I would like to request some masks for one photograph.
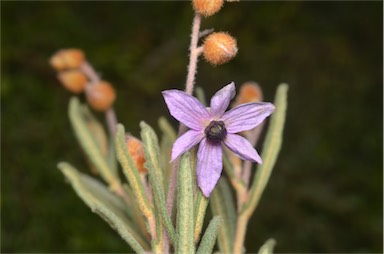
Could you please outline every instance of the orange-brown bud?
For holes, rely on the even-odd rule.
[[[59,51],[53,55],[50,59],[50,63],[52,67],[59,71],[60,70],[76,68],[79,68],[81,64],[85,61],[85,57],[84,52],[78,49],[65,49]]]
[[[74,93],[79,93],[83,92],[87,83],[87,79],[86,77],[81,71],[77,70],[66,70],[68,71],[63,71],[59,72],[58,77],[58,78],[64,87],[68,90]]]
[[[114,89],[111,84],[105,81],[100,81],[99,83],[92,85],[87,86],[86,91],[86,97],[88,102],[92,108],[98,111],[105,111],[109,109],[111,107],[114,102],[116,98],[116,94]]]
[[[219,11],[222,7],[224,2],[224,0],[192,0],[193,7],[196,12],[206,17],[208,17],[213,15]]]
[[[203,50],[203,54],[207,62],[208,62],[214,65],[217,65],[225,63],[231,60],[236,55],[238,50],[237,46],[236,39],[225,32],[217,32],[209,35],[205,40],[203,45],[204,49]]]
[[[259,85],[255,82],[251,81],[247,81],[241,85],[239,93],[236,97],[234,103],[233,102],[233,107],[235,107],[241,104],[253,102],[259,102],[263,100],[263,94],[261,89]]]
[[[146,174],[147,170],[144,165],[146,160],[145,159],[143,147],[142,142],[138,139],[132,136],[128,135],[127,136],[126,143],[127,149],[135,164],[140,173]]]

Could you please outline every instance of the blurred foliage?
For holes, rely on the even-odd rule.
[[[290,84],[288,115],[283,148],[270,182],[249,227],[246,245],[249,252],[255,252],[269,237],[276,238],[276,252],[382,252],[382,179],[382,93],[382,2],[251,2],[227,3],[219,14],[203,21],[203,27],[228,31],[238,39],[239,54],[231,63],[215,68],[201,61],[196,83],[206,90],[209,98],[217,89],[234,80],[238,85],[247,80],[255,80],[263,87],[266,101],[271,101],[278,83],[283,82]],[[105,79],[114,83],[118,93],[116,108],[119,119],[129,131],[138,136],[140,119],[155,127],[159,115],[165,115],[170,119],[160,93],[163,89],[182,88],[185,78],[192,11],[188,2],[83,2],[70,1],[34,2],[2,1],[1,5],[2,37],[1,52],[2,150],[2,225],[1,230],[2,252],[128,252],[127,246],[111,228],[81,202],[56,168],[57,161],[65,160],[86,171],[87,165],[70,126],[67,114],[68,93],[59,84],[47,60],[59,48],[76,47],[84,49],[90,61]]]

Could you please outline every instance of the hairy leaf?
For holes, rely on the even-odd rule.
[[[201,242],[197,251],[197,254],[201,254],[212,253],[216,240],[218,232],[222,223],[222,220],[220,216],[215,216],[210,222],[207,229],[204,234],[202,238]]]
[[[177,201],[177,236],[176,253],[181,253],[186,254],[195,252],[194,245],[194,219],[193,215],[194,211],[193,202],[193,189],[191,169],[190,160],[190,153],[186,153],[182,156],[178,173],[178,184],[177,188],[178,192]]]
[[[122,201],[108,191],[107,187],[95,179],[79,172],[69,164],[65,163],[59,163],[58,167],[66,177],[72,185],[74,189],[81,199],[90,207],[92,211],[98,214],[109,223],[111,227],[115,229],[128,244],[138,253],[144,253],[145,249],[149,249],[149,246],[142,236],[138,233],[126,214],[124,208]]]

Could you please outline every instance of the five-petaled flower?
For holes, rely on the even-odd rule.
[[[257,152],[254,148],[247,140],[236,133],[252,129],[258,125],[274,111],[274,105],[270,103],[260,102],[249,103],[240,105],[226,112],[225,111],[229,105],[230,101],[235,95],[235,86],[233,82],[217,92],[211,99],[210,104],[210,108],[206,108],[194,97],[179,90],[171,90],[163,91],[162,93],[171,115],[190,129],[177,139],[173,145],[171,162],[179,156],[200,142],[197,154],[197,182],[204,195],[208,197],[217,183],[222,171],[222,143],[226,146],[239,157],[244,160],[249,160],[261,164],[262,160]]]

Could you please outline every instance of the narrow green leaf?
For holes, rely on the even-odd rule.
[[[123,188],[126,192],[128,196],[130,201],[129,205],[125,207],[130,211],[132,220],[134,221],[141,233],[149,239],[149,235],[146,226],[145,218],[140,209],[137,199],[134,195],[133,191],[132,190],[128,184],[123,184]]]
[[[172,141],[176,140],[177,136],[177,135],[174,129],[165,117],[160,117],[158,121],[159,126],[162,132],[168,136]]]
[[[102,124],[98,121],[96,117],[94,116],[86,105],[81,105],[80,108],[80,112],[85,122],[95,141],[100,150],[104,157],[106,157],[108,153],[107,136]]]
[[[276,245],[276,241],[273,239],[271,238],[267,240],[260,248],[258,252],[258,254],[273,254],[273,250],[275,245]]]
[[[72,126],[80,144],[90,160],[96,167],[103,178],[107,182],[111,185],[117,184],[121,181],[118,178],[117,172],[111,169],[106,160],[105,157],[99,147],[98,143],[92,134],[88,127],[83,113],[81,107],[80,103],[77,97],[72,97],[70,101],[69,108],[69,116]]]
[[[117,171],[118,173],[117,161],[115,148],[114,137],[110,137],[109,142],[109,147],[107,161],[111,169],[112,168],[118,175]]]
[[[108,164],[114,175],[118,175],[117,161],[114,146],[114,137],[107,138],[107,135],[103,126],[92,113],[86,105],[83,105],[81,108],[87,122],[88,128],[91,132],[95,140],[98,144],[100,150],[107,161]]]
[[[207,229],[204,234],[202,238],[201,242],[197,251],[197,254],[201,254],[212,253],[216,240],[218,232],[222,223],[222,220],[220,216],[215,216],[210,222]]]
[[[161,171],[159,160],[159,148],[157,136],[152,128],[144,122],[140,122],[141,130],[141,136],[143,143],[146,161],[145,165],[149,173],[149,177],[153,191],[155,206],[159,213],[172,242],[175,243],[176,241],[176,236],[175,231],[170,218],[168,215],[166,207],[166,200],[163,185],[162,187],[163,182],[162,169]]]
[[[158,121],[159,126],[162,133],[161,144],[160,146],[161,150],[161,155],[160,159],[161,165],[163,169],[163,184],[165,193],[166,193],[168,189],[169,179],[171,179],[172,166],[170,162],[171,158],[172,148],[175,141],[177,137],[174,129],[165,117],[160,117]]]
[[[221,253],[232,253],[233,249],[233,241],[235,232],[236,222],[236,212],[234,203],[233,199],[228,182],[222,177],[219,181],[218,185],[212,193],[210,203],[212,211],[215,216],[220,216],[223,220],[222,226],[219,231],[218,241],[218,245]]]
[[[204,105],[207,105],[207,102],[204,90],[200,87],[198,85],[195,89],[196,96],[200,102]]]
[[[145,192],[144,186],[142,184],[138,170],[132,160],[131,156],[130,156],[126,146],[125,135],[125,131],[123,125],[119,124],[118,123],[115,141],[117,157],[123,169],[123,172],[127,179],[136,197],[141,211],[142,211],[146,218],[150,218],[153,217],[153,212],[152,207]]]
[[[283,131],[284,127],[286,110],[287,106],[287,98],[288,84],[280,84],[277,90],[274,105],[275,103],[275,111],[272,115],[269,128],[263,145],[263,149],[261,155],[263,160],[263,164],[259,165],[256,174],[255,174],[250,192],[250,196],[249,200],[243,208],[242,212],[246,213],[249,218],[257,206],[259,201],[268,181],[280,150],[282,142]]]
[[[194,236],[194,219],[193,215],[194,211],[193,202],[193,188],[191,171],[190,158],[190,153],[186,153],[182,156],[178,173],[178,184],[177,188],[178,192],[177,201],[177,234],[176,253],[186,254],[195,252],[193,234]]]
[[[195,203],[194,214],[194,242],[197,243],[200,237],[201,232],[204,222],[205,215],[206,213],[206,209],[208,205],[209,201],[202,193],[200,189],[198,189]]]
[[[90,207],[92,211],[98,214],[111,225],[132,248],[132,249],[138,253],[144,253],[145,249],[149,249],[148,244],[140,234],[134,230],[132,223],[128,219],[125,213],[122,201],[108,191],[107,187],[92,177],[83,174],[67,163],[59,163],[58,167],[66,177],[72,185],[74,189],[81,199]]]
[[[150,167],[152,172],[153,177],[154,177],[161,189],[163,188],[162,183],[163,176],[159,161],[159,147],[158,140],[157,136],[152,128],[147,124],[143,121],[140,123],[141,131],[141,135],[146,161],[147,162],[146,166]]]

